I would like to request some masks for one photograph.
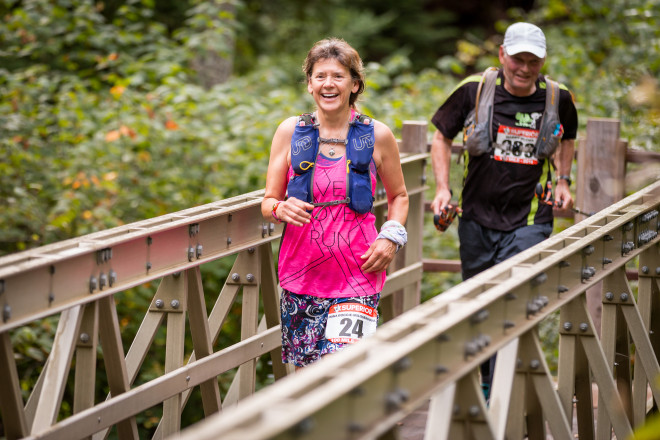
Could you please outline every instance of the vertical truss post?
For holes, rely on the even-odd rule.
[[[240,254],[239,258],[242,257],[239,273],[244,274],[242,305],[241,324],[241,340],[244,340],[256,334],[257,332],[259,309],[259,288],[261,281],[261,262],[254,248]],[[256,359],[252,359],[239,367],[238,373],[239,379],[239,401],[254,393],[255,389],[256,375]]]
[[[660,274],[660,253],[659,248],[657,244],[642,253],[639,258],[638,307],[643,325],[647,332],[656,360],[660,351],[660,288],[658,283]],[[647,400],[647,389],[649,382],[654,380],[653,376],[646,373],[642,362],[635,362],[634,367],[633,392],[633,404],[634,426],[640,426],[646,419],[648,409]],[[657,409],[659,402],[656,401],[654,405]]]
[[[630,363],[630,347],[628,329],[622,313],[621,305],[632,295],[626,277],[625,268],[621,267],[604,279],[602,297],[602,313],[603,321],[601,343],[607,364],[616,381],[618,391],[630,422],[633,423],[632,413]],[[598,439],[610,439],[612,427],[606,411],[600,409],[605,407],[605,401],[608,397],[599,392],[598,401],[599,410],[598,414],[597,427]]]
[[[530,439],[545,439],[545,421],[547,421],[554,439],[572,440],[572,419],[570,423],[563,409],[561,401],[552,382],[550,372],[535,329],[527,332],[520,337],[520,345],[518,351],[520,362],[519,369],[524,371],[530,384],[527,394],[535,397],[526,401],[533,405],[527,407],[528,419],[528,434]]]
[[[582,337],[594,337],[593,332],[589,332],[589,325],[582,320],[583,316],[579,311],[586,299],[583,295],[561,308],[560,315],[560,338],[558,384],[558,392],[566,415],[569,420],[573,420],[573,408],[574,402],[578,426],[578,433],[580,438],[594,438],[595,431],[593,407],[592,384],[588,361],[581,342]]]
[[[261,259],[261,288],[264,313],[267,328],[272,328],[281,324],[280,311],[280,295],[275,268],[275,263],[272,251],[271,244],[268,243],[257,248]],[[276,380],[288,375],[287,366],[282,361],[282,349],[280,345],[278,348],[270,353],[273,371],[274,376]]]
[[[2,398],[0,398],[0,413],[2,417],[4,428],[4,433],[8,440],[26,437],[29,433],[26,418],[23,409],[23,401],[11,342],[9,332],[2,332],[0,335],[0,387],[2,390]]]
[[[74,348],[82,317],[82,306],[76,306],[61,313],[52,350],[49,356],[48,369],[44,376],[43,391],[37,405],[31,432],[35,434],[44,431],[55,422],[58,414],[73,355]]]
[[[176,274],[164,277],[160,283],[166,283],[162,293],[164,303],[162,308],[167,314],[167,325],[165,371],[167,373],[175,370],[183,365],[185,334],[185,313],[187,309],[186,296],[187,285],[186,278],[180,272]],[[177,394],[163,402],[163,415],[162,420],[164,437],[168,437],[180,431],[182,394]]]
[[[187,270],[186,275],[188,285],[187,292],[187,301],[189,312],[189,320],[194,349],[197,359],[201,359],[213,353],[211,337],[208,323],[208,319],[202,282],[200,269],[198,265],[197,267]],[[218,380],[214,378],[201,384],[200,387],[205,416],[208,416],[219,411],[221,407]]]
[[[493,382],[490,397],[489,413],[494,431],[495,439],[500,440],[505,440],[506,427],[510,409],[516,400],[513,394],[514,383],[518,361],[519,338],[515,338],[498,351],[498,356],[493,377]]]
[[[624,406],[620,398],[603,350],[594,332],[593,322],[587,311],[585,296],[581,295],[562,309],[569,321],[578,324],[572,326],[571,331],[576,331],[579,335],[579,340],[584,350],[588,363],[598,387],[599,393],[604,395],[605,408],[598,408],[599,412],[604,409],[608,414],[617,437],[624,438],[632,434],[632,428],[626,414]],[[581,396],[577,394],[578,400],[578,423],[580,423],[580,400]],[[591,383],[589,382],[588,399],[591,400]],[[578,376],[576,376],[576,387],[578,383]],[[588,411],[593,414],[591,407]]]
[[[129,390],[130,388],[124,355],[117,313],[113,294],[102,298],[98,300],[99,326],[99,333],[111,396],[116,396]],[[119,437],[123,439],[138,439],[137,426],[135,417],[131,417],[116,424]]]
[[[477,368],[458,381],[453,401],[451,428],[448,439],[469,439],[490,440],[494,439],[494,434],[493,429],[487,416],[488,412],[485,402],[478,374]]]
[[[75,383],[74,392],[74,413],[78,413],[94,405],[96,376],[96,369],[98,337],[98,310],[96,302],[92,302],[85,305],[76,348]]]

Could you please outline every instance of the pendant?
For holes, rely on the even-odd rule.
[[[331,157],[335,155],[335,151],[334,148],[331,147],[328,153]]]

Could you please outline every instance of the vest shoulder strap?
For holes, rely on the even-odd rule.
[[[546,86],[546,102],[545,107],[544,116],[547,115],[549,119],[558,115],[559,97],[560,92],[560,88],[559,83],[553,80],[546,76],[545,78]]]
[[[483,74],[478,87],[475,105],[475,124],[480,122],[488,122],[488,128],[489,138],[492,137],[492,116],[495,90],[499,69],[495,67],[489,67]]]

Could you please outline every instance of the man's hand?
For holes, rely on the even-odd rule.
[[[565,180],[559,180],[556,185],[555,194],[555,205],[562,208],[567,209],[571,209],[574,203],[568,184]]]
[[[431,209],[435,215],[441,215],[443,208],[450,204],[450,202],[452,195],[451,191],[448,189],[444,190],[436,190],[436,194],[434,199],[431,204]]]

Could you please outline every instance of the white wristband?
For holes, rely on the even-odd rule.
[[[397,253],[399,249],[407,243],[407,232],[404,226],[397,221],[393,220],[389,220],[382,225],[380,232],[377,237],[377,239],[385,238],[391,241],[397,245]]]

